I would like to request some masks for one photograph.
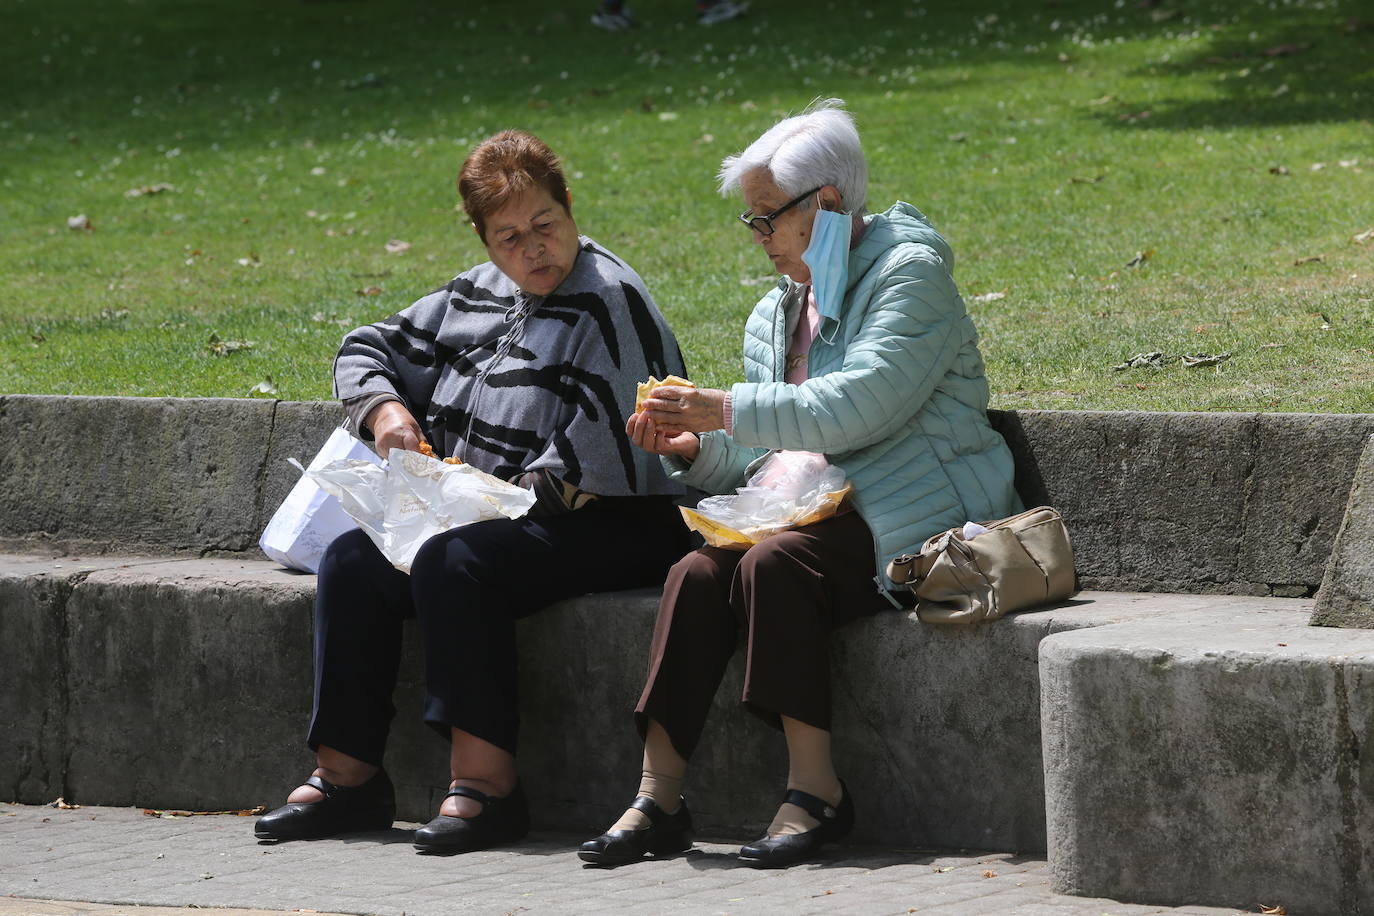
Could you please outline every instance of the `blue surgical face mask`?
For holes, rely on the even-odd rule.
[[[810,269],[812,287],[820,317],[837,321],[847,285],[847,268],[851,234],[852,218],[845,213],[824,210],[818,207],[814,220],[809,245],[801,256]]]

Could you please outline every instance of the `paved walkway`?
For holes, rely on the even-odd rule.
[[[539,834],[513,848],[449,857],[417,856],[402,828],[323,841],[260,845],[252,838],[252,818],[229,816],[153,817],[131,808],[80,808],[71,810],[0,804],[0,915],[17,916],[191,916],[207,907],[235,908],[219,916],[263,916],[264,911],[421,916],[462,913],[504,914],[832,914],[956,916],[1144,916],[1151,914],[1231,916],[1236,910],[1204,907],[1163,908],[1057,895],[1049,891],[1050,870],[1043,856],[844,847],[818,863],[770,873],[740,866],[733,857],[739,843],[700,842],[685,856],[606,870],[584,867],[574,853],[579,837]]]

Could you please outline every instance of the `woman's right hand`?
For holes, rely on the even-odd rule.
[[[376,451],[383,457],[387,456],[391,448],[399,448],[410,451],[418,451],[423,435],[418,423],[400,401],[386,401],[374,408],[364,420],[364,424],[371,430],[375,441]]]
[[[642,449],[653,454],[678,456],[689,462],[695,460],[700,450],[700,441],[695,433],[683,431],[672,435],[658,430],[647,411],[632,414],[627,421],[626,431],[632,442]]]

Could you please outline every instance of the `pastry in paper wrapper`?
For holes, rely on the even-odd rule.
[[[449,463],[415,452],[392,448],[385,469],[356,459],[332,462],[308,473],[324,490],[336,497],[346,513],[354,519],[396,568],[408,573],[416,554],[426,540],[443,532],[472,523],[497,518],[521,518],[535,503],[535,493],[485,473],[469,465]]]
[[[745,550],[769,536],[834,516],[852,488],[841,469],[828,464],[823,455],[807,452],[782,451],[772,453],[749,479],[748,484],[730,495],[714,496],[701,500],[695,509],[680,507],[687,527],[702,534],[708,545],[730,549]]]

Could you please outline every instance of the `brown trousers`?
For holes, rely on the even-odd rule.
[[[831,726],[829,634],[838,627],[891,606],[874,585],[874,549],[871,534],[858,513],[848,511],[831,519],[775,535],[743,552],[706,546],[684,557],[668,573],[653,635],[647,682],[634,714],[642,736],[650,719],[660,722],[680,756],[687,760],[697,745],[714,695],[743,629],[746,664],[742,701],[747,708],[777,728],[783,715],[829,731]]]

